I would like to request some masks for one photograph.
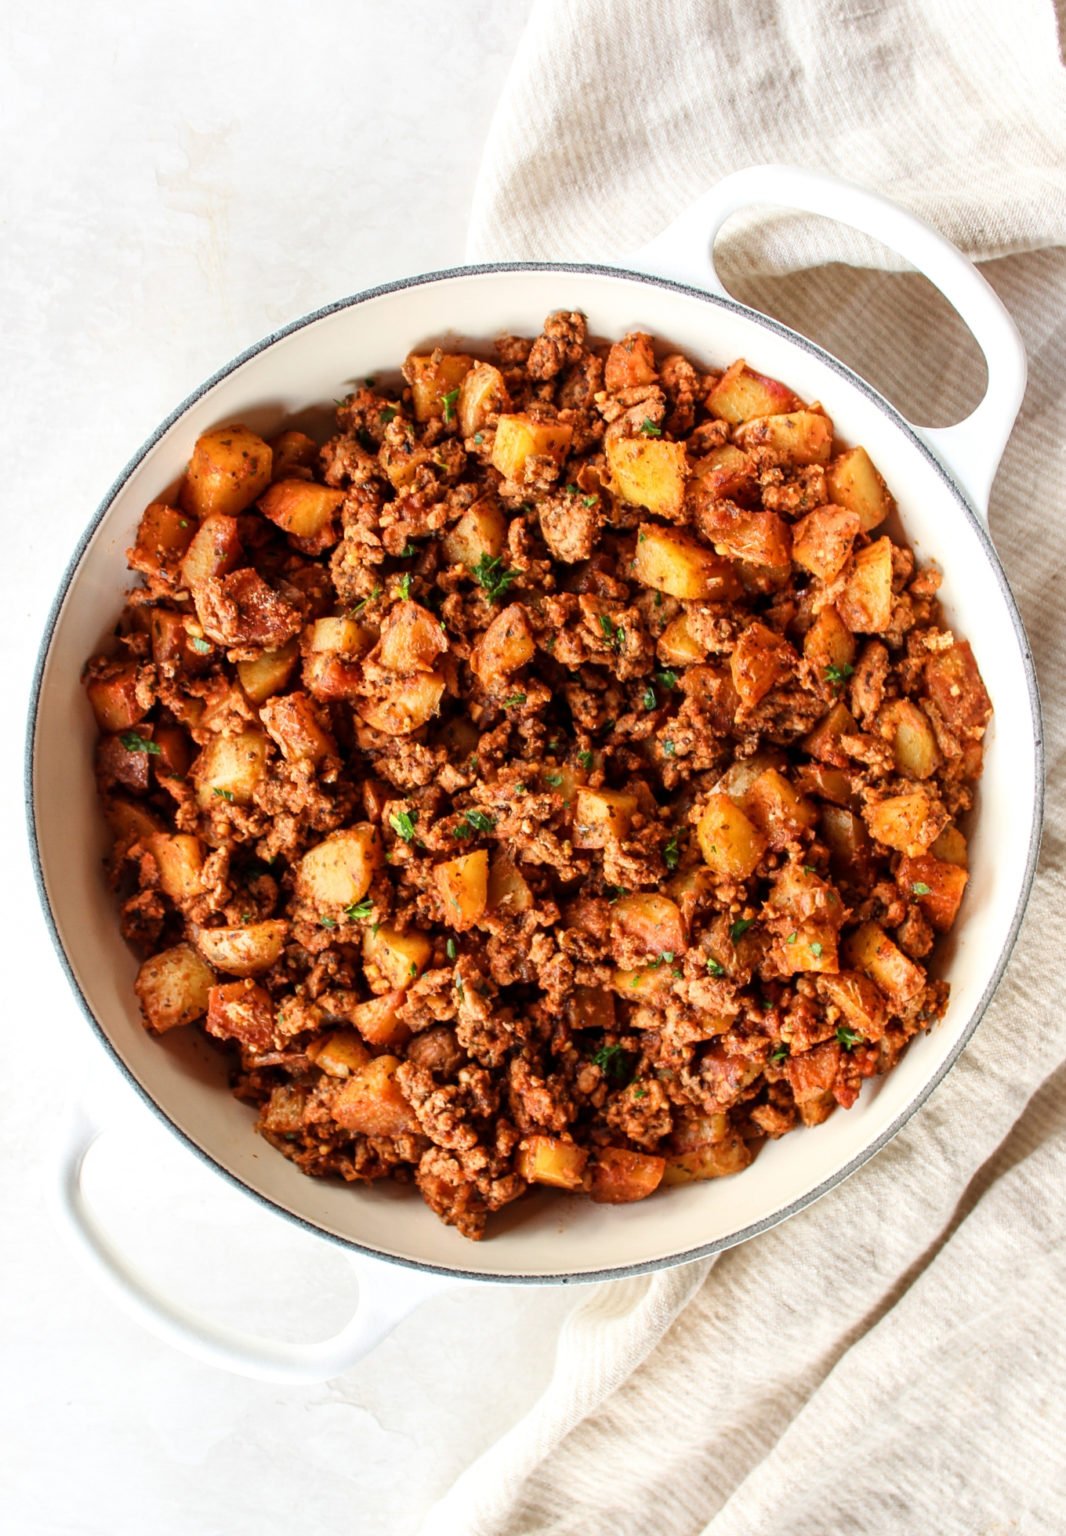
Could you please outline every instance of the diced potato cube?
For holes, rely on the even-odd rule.
[[[573,1143],[549,1135],[533,1135],[524,1139],[520,1144],[516,1160],[516,1169],[521,1176],[530,1182],[544,1184],[572,1191],[580,1190],[583,1186],[585,1169],[588,1159],[587,1151]]]
[[[651,524],[642,524],[638,532],[633,571],[634,578],[643,585],[683,600],[709,599],[721,601],[736,596],[740,588],[732,565],[687,533]]]
[[[939,860],[966,869],[968,865],[968,847],[966,839],[955,825],[947,825],[931,846],[930,853]]]
[[[433,613],[414,601],[402,600],[392,606],[385,617],[379,642],[373,658],[382,666],[395,672],[432,671],[439,655],[447,649],[447,639],[441,622]]]
[[[800,403],[792,391],[778,381],[748,369],[743,359],[737,359],[705,396],[705,404],[711,414],[735,426],[755,417],[769,416],[796,409]]]
[[[822,609],[804,637],[804,655],[819,677],[824,680],[830,668],[845,675],[845,669],[853,665],[856,652],[855,638],[842,620],[835,606],[828,605]]]
[[[789,861],[774,875],[770,903],[774,910],[790,917],[797,923],[803,923],[813,917],[834,929],[839,928],[844,914],[842,902],[836,888],[819,876],[811,868],[796,861]]]
[[[700,508],[697,517],[697,525],[702,536],[711,542],[716,552],[731,559],[776,569],[785,569],[791,560],[791,531],[785,520],[773,511],[752,511],[741,508],[728,501],[714,501]]]
[[[846,950],[850,963],[866,974],[895,1006],[901,1006],[919,994],[925,985],[925,973],[898,948],[879,925],[872,921],[861,925],[847,940]]]
[[[468,508],[441,540],[441,547],[444,558],[450,564],[460,564],[473,571],[483,559],[491,560],[500,557],[506,538],[506,523],[500,508],[493,500],[484,497]]]
[[[286,533],[303,541],[313,541],[316,553],[337,541],[335,519],[344,500],[344,492],[304,479],[289,479],[274,482],[259,501],[260,512]]]
[[[796,786],[805,794],[812,795],[837,805],[846,807],[851,805],[854,793],[851,777],[845,771],[815,763],[806,763],[796,770]]]
[[[222,1039],[235,1039],[250,1050],[261,1051],[269,1049],[274,1042],[274,1004],[268,992],[249,978],[230,983],[213,986],[209,993],[206,1027],[208,1033]]]
[[[575,1030],[594,1029],[605,1031],[615,1029],[617,1012],[614,995],[604,987],[578,986],[571,993],[567,1003],[570,1027]]]
[[[264,776],[269,749],[269,741],[264,732],[249,729],[232,735],[218,735],[211,738],[194,763],[191,774],[196,786],[197,803],[203,809],[209,809],[221,800],[244,805],[251,803],[254,791]]]
[[[137,664],[125,664],[111,663],[105,671],[91,677],[86,686],[87,696],[100,730],[115,733],[127,731],[145,717],[148,707],[137,700]]]
[[[209,1002],[209,994],[215,980],[213,972],[193,947],[187,943],[181,943],[149,958],[140,968],[135,984],[135,990],[141,1005],[147,1027],[159,1033],[192,1022],[206,1013]]]
[[[809,734],[803,744],[806,753],[832,766],[847,768],[851,760],[840,745],[841,736],[854,734],[858,728],[852,715],[841,701],[837,701]]]
[[[705,863],[721,878],[737,881],[745,880],[752,874],[768,847],[766,837],[726,794],[714,793],[708,797],[697,823],[697,837]]]
[[[197,837],[187,834],[155,833],[146,841],[158,868],[160,888],[176,905],[181,906],[202,894],[203,845]]]
[[[823,976],[819,982],[819,992],[840,1010],[850,1027],[861,1035],[864,1040],[875,1041],[883,1036],[888,1019],[888,1014],[885,999],[876,985],[869,977],[854,971],[842,971],[837,975]]]
[[[947,823],[948,815],[942,804],[923,791],[917,790],[886,798],[865,808],[865,820],[870,832],[877,841],[910,856],[915,856],[926,852]]]
[[[271,481],[273,452],[264,440],[244,426],[235,425],[211,429],[197,439],[182,487],[181,506],[201,520],[218,513],[233,517],[252,504]]]
[[[881,732],[891,743],[896,766],[900,773],[912,779],[925,780],[934,773],[941,760],[930,721],[921,709],[910,700],[898,700],[887,706],[880,715],[879,724]]]
[[[576,789],[576,795],[572,839],[575,849],[605,848],[609,841],[622,841],[628,836],[630,823],[638,805],[636,795],[627,792],[602,789],[589,789],[583,786]]]
[[[837,930],[830,924],[816,919],[810,919],[801,923],[778,943],[774,957],[784,974],[811,973],[835,973],[839,970]]]
[[[668,623],[659,638],[657,645],[657,656],[665,665],[674,667],[697,664],[706,658],[708,648],[694,637],[691,630],[687,613],[681,613]]]
[[[606,458],[612,491],[627,503],[643,506],[655,514],[669,518],[677,517],[682,508],[688,467],[685,444],[641,436],[628,438],[608,437],[606,444]]]
[[[425,934],[413,929],[403,932],[391,924],[382,924],[375,932],[371,927],[365,930],[363,938],[364,971],[372,991],[377,994],[406,989],[426,967],[432,953],[432,944]]]
[[[750,708],[757,704],[773,687],[795,675],[799,659],[789,643],[761,622],[755,621],[744,629],[738,639],[731,656],[730,669],[734,686],[744,705]]]
[[[290,762],[302,761],[318,765],[326,756],[337,756],[337,747],[332,735],[321,726],[310,697],[304,692],[292,692],[279,698],[268,700],[261,709],[260,717],[269,735],[281,749],[283,757]]]
[[[674,980],[671,967],[657,963],[650,966],[634,969],[617,969],[612,972],[611,981],[612,990],[623,999],[634,1002],[662,1001],[671,993]]]
[[[817,811],[813,804],[799,795],[790,782],[775,768],[768,768],[758,776],[745,797],[744,811],[765,836],[769,847],[780,851],[816,824]]]
[[[397,1016],[405,996],[405,990],[397,988],[365,1001],[359,1002],[347,1010],[346,1014],[364,1040],[374,1047],[399,1048],[406,1044],[411,1034],[410,1027]]]
[[[242,926],[200,929],[196,939],[197,947],[216,970],[240,977],[254,976],[269,970],[280,957],[288,932],[288,923],[282,919],[268,919],[263,921]]]
[[[937,705],[951,729],[961,734],[982,733],[991,715],[992,706],[968,641],[957,641],[948,649],[933,653],[925,662],[925,682],[931,699]]]
[[[353,1029],[336,1031],[318,1040],[310,1042],[307,1047],[307,1056],[320,1070],[332,1077],[347,1078],[359,1071],[371,1061],[371,1054],[362,1040]]]
[[[487,898],[489,911],[518,914],[530,909],[535,901],[529,885],[509,854],[501,851],[494,855],[490,866]]]
[[[857,447],[841,454],[827,466],[826,479],[829,497],[832,502],[853,512],[859,517],[862,530],[869,531],[886,519],[893,507],[893,501],[883,481],[863,447]]]
[[[645,332],[630,332],[611,346],[607,356],[604,375],[604,385],[608,393],[615,394],[623,390],[654,382],[657,376],[652,337]]]
[[[273,456],[272,469],[272,480],[279,481],[290,478],[310,475],[317,463],[319,452],[318,446],[312,438],[299,430],[289,429],[272,439],[270,444]]]
[[[243,555],[236,516],[213,513],[206,517],[195,534],[181,563],[180,576],[183,585],[195,591],[211,578],[220,577],[233,571]]]
[[[117,797],[111,797],[105,806],[105,817],[109,827],[117,842],[132,844],[135,840],[148,846],[151,838],[163,830],[158,819],[142,807],[133,802]]]
[[[640,892],[618,898],[611,906],[611,923],[612,939],[616,945],[630,946],[635,945],[649,954],[659,956],[666,954],[679,955],[687,949],[687,939],[679,908],[675,902],[661,895]]]
[[[204,651],[197,651],[191,644],[192,637],[183,614],[157,606],[151,610],[149,629],[153,660],[159,665],[175,663],[186,673],[194,674],[210,665],[212,653],[210,646]],[[197,620],[190,618],[188,623],[196,631],[201,630]],[[201,632],[196,634],[196,639],[202,643],[204,639]]]
[[[865,826],[860,817],[848,809],[832,805],[822,806],[819,818],[819,834],[830,850],[834,864],[846,873],[856,874],[865,869],[871,852],[869,841]]]
[[[506,480],[522,484],[527,459],[533,457],[539,460],[548,459],[561,467],[570,448],[572,437],[572,426],[558,422],[536,422],[524,414],[504,414],[499,416],[491,461],[493,465]]]
[[[320,915],[337,917],[339,911],[362,900],[369,889],[375,872],[383,863],[383,849],[379,829],[371,823],[362,823],[333,833],[302,856],[296,868],[296,895],[301,904]]]
[[[861,524],[857,514],[844,507],[828,506],[815,509],[797,522],[792,529],[792,557],[795,562],[822,580],[831,581],[844,567],[851,553],[853,543],[861,528]]]
[[[169,582],[176,581],[181,560],[187,550],[196,530],[196,522],[185,513],[164,503],[149,504],[142,516],[138,529],[134,546],[127,551],[127,562],[132,569]]]
[[[734,1175],[751,1164],[753,1154],[749,1146],[737,1132],[731,1132],[723,1140],[705,1144],[697,1149],[672,1155],[666,1159],[662,1180],[664,1187]]]
[[[855,555],[845,588],[836,601],[841,619],[850,631],[858,633],[881,633],[889,626],[892,609],[892,543],[887,537],[882,537]]]
[[[332,1117],[341,1127],[354,1133],[374,1137],[395,1137],[419,1130],[417,1117],[396,1080],[396,1075],[400,1062],[395,1056],[383,1055],[375,1058],[350,1076],[344,1084],[332,1106]]]
[[[949,930],[955,921],[968,878],[966,869],[952,863],[942,861],[930,854],[901,858],[896,877],[901,890],[912,900],[916,900],[924,915],[935,928],[942,932]]]
[[[241,685],[250,701],[258,706],[286,686],[297,664],[299,657],[299,642],[294,638],[278,649],[264,652],[258,657],[237,662],[237,670]]]
[[[655,1155],[633,1152],[626,1149],[608,1146],[598,1149],[591,1165],[591,1198],[597,1203],[626,1203],[642,1199],[653,1193],[662,1180],[665,1167],[665,1159]]]
[[[769,447],[782,463],[798,466],[827,463],[831,455],[833,432],[832,422],[823,414],[806,409],[782,414],[765,415],[748,420],[736,430],[735,441],[741,448]]]
[[[698,478],[701,489],[710,499],[731,498],[746,490],[753,482],[755,477],[755,467],[751,457],[733,444],[727,444],[710,452],[699,464],[695,472]]]
[[[390,428],[378,455],[378,459],[392,485],[399,490],[410,484],[420,469],[433,464],[435,449],[416,442],[412,425],[401,420],[394,421],[395,432]]]
[[[487,850],[480,849],[435,866],[433,874],[441,899],[444,922],[460,932],[476,925],[483,916],[487,908],[489,868]]]
[[[438,713],[445,686],[444,678],[436,672],[418,672],[402,677],[391,690],[376,698],[360,698],[355,706],[360,718],[374,729],[391,736],[409,735],[423,726]]]
[[[445,353],[438,348],[430,354],[410,354],[404,364],[402,372],[412,388],[414,417],[419,422],[425,422],[436,416],[450,422],[456,419],[456,403],[463,381],[474,365],[474,359],[470,355]]]
[[[463,376],[458,401],[458,416],[461,435],[465,438],[471,438],[483,427],[490,416],[507,410],[510,404],[504,378],[499,369],[486,362],[478,362]]]
[[[511,603],[494,618],[478,640],[472,653],[470,664],[482,683],[487,686],[499,678],[514,672],[532,659],[536,648],[526,609],[521,603]]]
[[[372,647],[375,638],[374,631],[351,617],[329,616],[315,620],[307,633],[307,648],[311,654],[329,654],[350,658],[360,658]]]

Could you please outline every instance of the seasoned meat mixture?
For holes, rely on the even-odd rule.
[[[852,1105],[865,1078],[891,1070],[911,1037],[943,1015],[948,988],[935,975],[935,942],[954,923],[968,875],[960,820],[970,808],[991,706],[968,643],[943,627],[936,575],[889,533],[893,499],[864,449],[838,444],[827,412],[739,362],[711,374],[638,332],[611,344],[590,339],[582,314],[559,311],[536,338],[503,337],[491,360],[442,351],[408,357],[392,388],[369,378],[336,411],[336,433],[323,446],[292,430],[268,443],[238,424],[205,433],[173,498],[147,507],[128,561],[143,581],[130,592],[114,652],[89,662],[86,686],[101,732],[96,761],[124,933],[144,958],[136,985],[148,1029],[200,1026],[231,1052],[236,1095],[258,1108],[260,1133],[310,1175],[411,1180],[441,1219],[477,1239],[490,1214],[542,1184],[613,1203],[745,1169],[763,1141]]]

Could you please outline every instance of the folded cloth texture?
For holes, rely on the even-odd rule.
[[[830,170],[884,192],[927,217],[978,260],[1022,329],[1031,364],[1027,397],[992,493],[992,531],[1027,625],[1042,683],[1049,806],[1043,852],[1027,920],[1006,977],[974,1038],[950,1075],[886,1150],[823,1200],[778,1228],[710,1261],[590,1290],[563,1327],[553,1381],[530,1413],[470,1468],[429,1516],[422,1536],[778,1536],[914,1536],[1066,1531],[1066,1064],[1066,1013],[1060,1005],[1066,913],[1066,666],[1066,516],[1066,86],[1057,13],[1050,0],[878,4],[878,0],[756,0],[736,4],[625,0],[537,0],[493,125],[474,202],[469,249],[472,258],[617,258],[652,237],[715,179],[746,164],[776,159]],[[719,266],[748,302],[771,310],[856,366],[916,420],[960,419],[981,395],[984,376],[974,347],[924,280],[898,270],[888,254],[821,221],[756,217],[727,228]]]

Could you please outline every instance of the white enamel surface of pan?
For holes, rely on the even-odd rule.
[[[81,1190],[81,1160],[99,1129],[88,1106],[74,1119],[58,1180],[57,1209],[104,1281],[151,1329],[204,1359],[268,1379],[313,1380],[336,1374],[372,1347],[428,1290],[463,1278],[540,1283],[603,1279],[683,1262],[748,1239],[821,1196],[886,1143],[942,1078],[975,1028],[1008,959],[1031,884],[1041,822],[1042,756],[1036,682],[1023,628],[987,531],[987,494],[1025,389],[1024,352],[1006,310],[970,263],[931,228],[892,204],[839,181],[786,167],[758,167],[723,181],[625,270],[591,266],[505,265],[432,274],[356,296],[296,323],[236,360],[174,413],[125,470],[98,511],[64,581],[43,642],[28,741],[27,788],[30,835],[46,918],[86,1019],[124,1075],[196,1153],[259,1200],[350,1250],[360,1275],[360,1310],[340,1336],[310,1347],[239,1336],[183,1311],[145,1286],[95,1224]],[[474,1245],[442,1225],[413,1192],[388,1185],[356,1188],[307,1178],[253,1133],[253,1112],[230,1097],[219,1056],[191,1029],[152,1039],[142,1027],[132,987],[137,964],[121,938],[100,865],[107,846],[91,773],[95,728],[79,682],[83,662],[114,624],[128,580],[124,556],[144,506],[180,475],[200,431],[236,419],[266,433],[338,393],[346,380],[391,369],[413,348],[450,337],[486,346],[501,332],[536,333],[546,313],[560,307],[584,310],[594,335],[645,329],[710,367],[740,357],[827,408],[842,442],[865,444],[898,499],[903,531],[921,560],[943,566],[946,620],[971,642],[995,707],[971,841],[971,876],[960,922],[939,963],[952,991],[946,1019],[913,1043],[893,1073],[867,1084],[854,1109],[766,1146],[741,1176],[672,1189],[633,1206],[605,1207],[546,1195],[518,1203],[495,1218],[486,1241]],[[819,212],[878,236],[930,277],[967,322],[986,355],[989,383],[984,401],[966,422],[942,431],[916,429],[852,372],[815,345],[724,295],[708,253],[716,230],[732,212],[760,202]]]

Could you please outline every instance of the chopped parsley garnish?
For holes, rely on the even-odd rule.
[[[578,494],[579,487],[574,483],[568,483],[564,488],[567,495],[574,496]]]
[[[553,773],[545,773],[544,777],[547,784],[555,789],[563,784],[563,778],[561,774]]]
[[[851,665],[846,663],[840,666],[833,664],[828,665],[825,669],[825,680],[835,685],[840,685],[853,674],[855,668]]]
[[[414,557],[417,553],[417,548],[412,542],[408,541],[400,552],[398,558],[404,559]]]
[[[660,683],[662,687],[668,691],[676,689],[679,685],[679,681],[677,673],[671,669],[654,672],[655,679]]]
[[[781,1042],[770,1054],[769,1059],[771,1063],[780,1064],[789,1057],[789,1048],[787,1044]]]
[[[676,750],[675,745],[672,740],[664,739],[661,744],[664,755],[668,757],[674,756]]]
[[[473,439],[474,444],[479,446],[483,444],[484,438],[483,434],[480,431],[474,434]]]
[[[845,1026],[839,1025],[836,1032],[836,1038],[845,1051],[850,1051],[857,1045],[863,1043],[863,1037]]]
[[[601,1046],[591,1058],[592,1063],[600,1067],[606,1079],[615,1086],[625,1088],[631,1081],[635,1067],[631,1054],[619,1045]]]
[[[210,643],[204,638],[195,636],[190,638],[188,642],[190,647],[197,653],[202,655],[209,654],[212,648]]]
[[[662,436],[662,429],[648,418],[645,418],[639,430],[643,435],[657,438]]]
[[[397,836],[407,843],[413,842],[415,835],[415,823],[417,819],[417,812],[402,811],[390,814],[390,824]]]
[[[586,495],[581,498],[583,505],[590,507],[597,505],[598,499],[595,495]]]
[[[527,701],[527,696],[523,691],[509,696],[503,701],[503,707],[507,709],[521,706]]]
[[[336,929],[337,923],[335,919],[326,915],[319,915],[319,924],[325,928],[331,930]]]
[[[616,625],[607,614],[599,614],[598,619],[603,635],[612,649],[620,652],[623,648],[625,640],[625,631],[623,627]]]
[[[368,897],[359,902],[351,904],[344,909],[344,916],[350,921],[364,920],[370,917],[373,911],[373,903]]]
[[[593,755],[591,751],[587,750],[582,750],[577,753],[577,760],[580,766],[586,770],[590,769],[593,763]]]
[[[632,1097],[635,1099],[641,1099],[647,1096],[647,1090],[639,1086],[632,1089]]]
[[[804,874],[811,875],[815,875],[816,871],[815,867],[811,865],[803,865],[802,868]]]
[[[605,893],[609,902],[613,903],[628,893],[624,888],[616,886],[605,886]]]
[[[412,577],[410,573],[406,573],[402,578],[399,585],[400,594],[402,599],[409,599],[411,590],[412,581]]]
[[[447,393],[440,395],[444,410],[444,419],[445,423],[450,423],[454,418],[454,407],[459,395],[459,388],[457,387]]]
[[[494,817],[480,810],[467,810],[465,814],[465,819],[469,826],[475,830],[484,833],[492,832],[497,824]]]
[[[650,711],[657,707],[657,697],[653,686],[648,685],[644,690],[641,696],[641,701],[645,709]]]
[[[725,968],[715,957],[711,956],[707,959],[706,966],[711,975],[715,977],[722,977],[725,973]]]
[[[135,731],[121,732],[120,739],[121,743],[127,752],[134,753],[144,753],[150,755],[161,755],[161,748],[157,743],[143,737]]]
[[[213,794],[217,797],[221,798],[230,803],[235,803],[235,794],[230,790],[225,788],[213,787]]]
[[[924,896],[931,893],[931,889],[929,885],[922,881],[916,881],[912,883],[912,893],[918,896]]]
[[[370,603],[376,600],[382,594],[382,588],[376,585],[369,596],[357,603],[348,610],[348,617],[356,617],[364,611]]]
[[[816,958],[820,958],[823,952],[823,947],[820,942],[814,941],[809,946],[811,952]]]
[[[446,941],[446,952],[448,959],[454,961],[457,956],[457,946],[454,938],[450,937]]]
[[[680,856],[679,847],[679,835],[676,831],[664,846],[663,853],[664,861],[668,869],[675,870],[678,866]]]
[[[730,935],[731,941],[735,944],[753,925],[755,919],[745,919],[741,918],[734,921],[730,929]]]
[[[398,414],[396,407],[386,406],[379,413],[379,419],[385,425],[389,424]]]
[[[471,572],[485,591],[490,600],[496,601],[503,597],[511,585],[517,581],[519,573],[508,569],[504,566],[501,556],[491,557],[483,553]]]
[[[798,932],[793,931],[786,940],[787,944],[791,945],[796,943],[798,938]]]

